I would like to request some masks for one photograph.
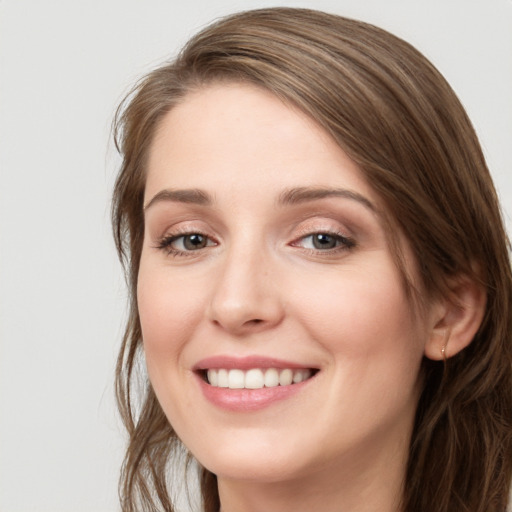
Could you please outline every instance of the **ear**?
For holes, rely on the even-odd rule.
[[[431,331],[429,338],[425,346],[425,356],[433,360],[442,360],[453,356],[469,345],[478,331],[484,316],[486,303],[486,292],[483,286],[467,276],[461,276],[448,282],[450,293],[432,306]]]

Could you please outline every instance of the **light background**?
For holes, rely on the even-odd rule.
[[[422,50],[448,78],[469,112],[479,134],[511,227],[512,205],[512,0],[373,0],[291,1],[179,0],[0,0],[0,512],[97,512],[118,510],[116,488],[124,435],[115,411],[112,388],[115,359],[122,332],[126,293],[111,241],[109,219],[110,195],[118,161],[108,133],[115,106],[137,77],[172,55],[186,39],[213,18],[238,10],[274,5],[313,7],[375,23],[401,36]]]

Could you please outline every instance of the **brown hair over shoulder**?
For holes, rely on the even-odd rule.
[[[119,407],[130,438],[119,486],[123,511],[173,510],[169,480],[170,463],[183,454],[183,449],[159,405],[149,383],[143,384],[142,397],[134,392],[141,346],[141,331],[136,300],[137,277],[144,233],[143,204],[146,159],[152,138],[161,118],[192,90],[217,81],[246,82],[263,88],[304,112],[324,128],[357,165],[387,207],[391,224],[405,233],[417,261],[424,289],[420,301],[448,294],[447,283],[450,277],[464,275],[480,282],[487,292],[486,314],[476,336],[467,348],[445,362],[423,360],[424,386],[417,411],[408,462],[403,510],[407,512],[505,512],[512,475],[512,279],[508,244],[500,213],[497,198],[476,134],[460,102],[439,72],[409,44],[374,25],[306,9],[275,8],[243,12],[220,20],[193,37],[174,61],[155,70],[142,80],[119,109],[115,124],[116,142],[124,160],[114,190],[112,217],[117,248],[128,275],[131,301],[130,314],[118,361],[116,384]],[[202,469],[202,492],[205,511],[218,511],[219,504],[215,476]]]

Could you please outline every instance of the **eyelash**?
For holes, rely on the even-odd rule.
[[[199,250],[207,247],[211,247],[218,244],[210,237],[199,231],[192,231],[188,232],[172,234],[165,236],[158,241],[156,248],[165,251],[169,255],[175,257],[185,257],[194,256],[194,253],[199,252]],[[172,244],[178,240],[193,236],[199,236],[206,239],[206,246],[195,250],[186,250],[176,249]]]
[[[188,257],[193,256],[202,249],[215,246],[217,242],[207,235],[199,231],[182,232],[165,236],[158,241],[156,248],[165,252],[169,255],[175,257]],[[296,247],[300,247],[299,242],[315,236],[324,236],[334,238],[336,246],[331,248],[323,249],[302,247],[304,250],[313,255],[322,254],[326,256],[353,249],[357,244],[354,239],[338,232],[325,230],[326,231],[316,231],[304,233],[289,245]],[[185,240],[186,237],[191,237],[193,236],[199,236],[206,239],[206,245],[197,249],[185,250],[174,248],[172,244],[181,239]]]
[[[357,246],[354,239],[339,232],[324,230],[326,231],[318,230],[320,231],[309,232],[302,235],[295,241],[290,244],[293,246],[299,246],[298,242],[311,238],[313,244],[313,237],[318,236],[326,236],[334,239],[336,246],[332,248],[325,249],[311,248],[303,248],[307,251],[314,255],[319,254],[330,255],[338,253],[338,252],[350,250]]]

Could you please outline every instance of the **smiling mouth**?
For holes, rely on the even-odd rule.
[[[201,371],[204,380],[213,387],[236,389],[256,389],[271,388],[281,386],[289,386],[303,382],[311,378],[317,373],[318,369],[306,368],[297,369],[287,368],[254,368],[246,370],[238,369],[210,369]]]

